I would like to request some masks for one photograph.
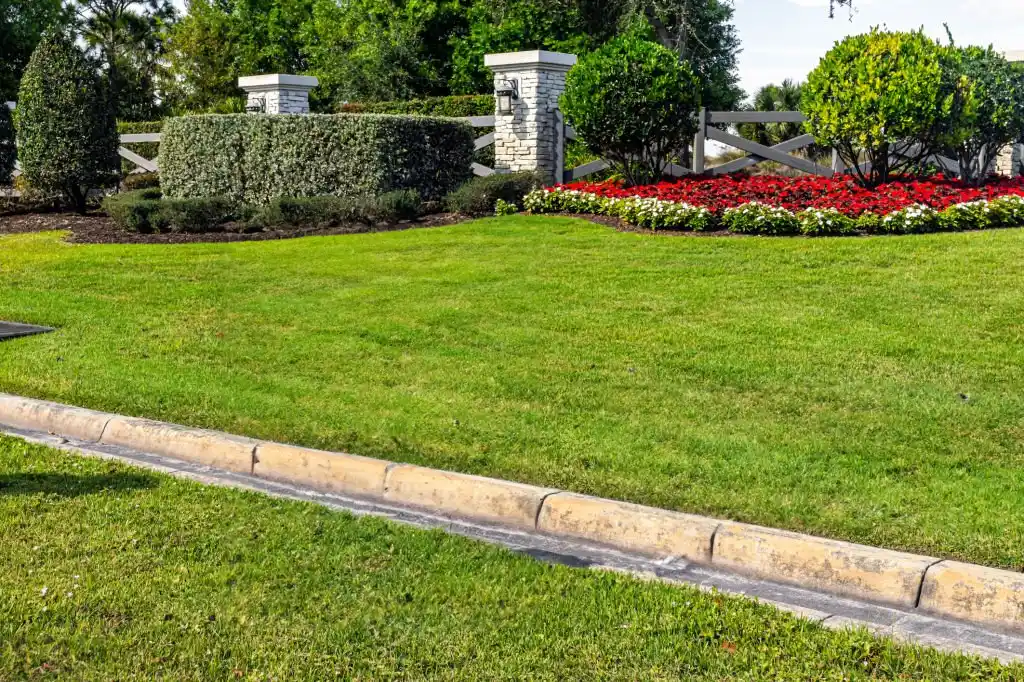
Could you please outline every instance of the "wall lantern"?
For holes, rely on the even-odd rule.
[[[495,96],[497,100],[498,113],[504,115],[508,115],[513,113],[513,103],[519,99],[518,84],[518,80],[503,80],[501,84],[495,91]]]
[[[247,113],[259,114],[260,113],[265,113],[266,109],[266,103],[265,98],[256,98],[248,100],[245,109]]]

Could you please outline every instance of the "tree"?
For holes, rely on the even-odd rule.
[[[187,0],[186,16],[170,30],[167,45],[170,82],[168,99],[174,110],[179,112],[230,109],[242,94],[237,85],[238,77],[266,73],[306,73],[310,68],[307,56],[320,37],[309,30],[313,17],[314,0]]]
[[[164,34],[177,16],[172,0],[71,0],[76,16],[80,33],[106,72],[110,98],[118,118],[125,120],[143,120],[154,117],[157,97],[157,82],[160,77]]]
[[[67,23],[68,16],[64,9],[62,0],[0,0],[0,103],[15,99],[24,68],[45,30],[52,26],[62,26]]]
[[[680,59],[688,63],[701,84],[701,102],[708,108],[722,110],[734,110],[744,98],[744,93],[738,86],[737,56],[740,50],[740,41],[732,21],[734,13],[733,5],[726,0],[627,0],[623,3],[624,13],[620,21],[629,21],[632,16],[638,14],[646,18],[653,28],[660,43],[677,54]]]
[[[467,33],[467,0],[352,0],[340,5],[334,0],[316,0],[312,23],[308,25],[305,37],[311,71],[321,79],[322,95],[337,101],[374,101],[415,98],[450,94],[454,44]]]
[[[15,134],[10,110],[5,102],[0,102],[0,186],[9,184],[17,157],[17,150],[15,144]]]
[[[75,209],[84,213],[89,189],[110,184],[116,180],[119,162],[116,123],[106,95],[106,90],[95,69],[70,36],[62,32],[54,32],[45,37],[33,53],[22,79],[16,116],[17,143],[24,176],[31,186],[48,191],[59,191]]]
[[[468,11],[468,35],[454,38],[452,89],[453,94],[473,94],[490,92],[492,88],[492,73],[484,66],[484,54],[510,52],[528,49],[541,49],[582,55],[595,49],[616,35],[618,28],[618,9],[604,15],[602,22],[594,21],[599,9],[592,0],[493,0],[475,0]]]
[[[833,147],[862,184],[871,188],[887,181],[892,175],[920,171],[926,160],[938,150],[942,137],[948,139],[956,129],[950,127],[948,121],[962,121],[970,116],[970,94],[963,81],[949,78],[950,69],[942,65],[951,56],[921,32],[895,33],[875,29],[870,33],[846,38],[829,51],[809,77],[803,91],[801,109],[808,119],[806,128],[821,146]]]
[[[700,87],[692,71],[670,50],[632,32],[611,41],[593,53],[584,56],[568,75],[561,106],[567,117],[590,150],[612,162],[632,186],[661,178],[668,163],[693,136],[696,130],[696,111],[699,105]]]
[[[959,125],[954,121],[949,132],[954,138],[943,141],[959,163],[961,181],[979,185],[986,177],[993,161],[1006,146],[1024,139],[1024,75],[991,48],[972,47],[958,48],[951,46],[959,58],[947,64],[953,71],[948,77],[952,79],[965,78],[969,83],[975,105],[973,117]]]

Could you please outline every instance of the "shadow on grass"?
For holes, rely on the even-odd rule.
[[[82,476],[67,474],[32,473],[0,475],[0,496],[46,494],[67,497],[76,497],[110,491],[114,492],[154,488],[160,483],[156,478],[145,474],[119,473],[100,475],[86,475]]]

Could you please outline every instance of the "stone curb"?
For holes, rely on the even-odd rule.
[[[277,481],[427,510],[450,518],[502,525],[511,529],[594,542],[608,547],[668,561],[680,559],[772,581],[788,583],[839,596],[862,599],[1024,633],[1024,574],[709,518],[506,481],[250,439],[229,434],[104,413],[0,393],[0,424],[79,440],[120,446]]]

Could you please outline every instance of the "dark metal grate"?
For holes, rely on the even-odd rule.
[[[55,330],[51,328],[24,324],[5,322],[0,321],[0,341],[15,338],[51,332]]]

